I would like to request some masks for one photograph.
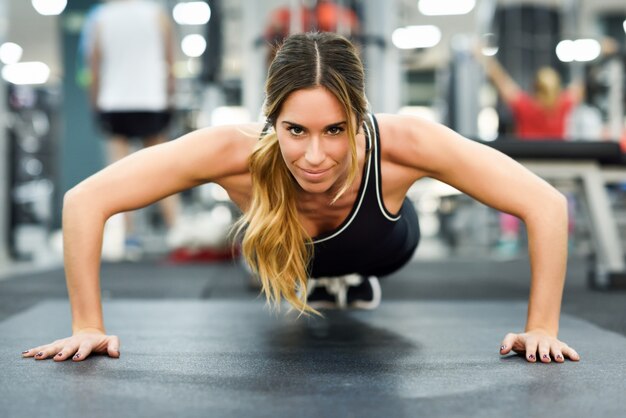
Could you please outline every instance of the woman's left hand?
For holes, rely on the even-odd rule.
[[[500,354],[505,355],[513,351],[519,354],[524,353],[525,357],[528,362],[536,362],[538,358],[542,363],[549,363],[553,360],[560,363],[564,362],[566,357],[573,361],[577,361],[581,358],[575,350],[548,333],[542,330],[531,330],[524,333],[514,334],[516,333],[510,333],[505,336],[501,345]]]

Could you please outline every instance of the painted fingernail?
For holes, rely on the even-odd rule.
[[[43,356],[43,352],[39,352],[35,355],[39,357],[42,356]]]
[[[503,345],[499,348],[502,350],[503,350],[507,347],[504,345]]]
[[[559,354],[555,357],[558,359],[562,359],[563,358],[562,355]]]
[[[58,357],[62,356],[62,353],[61,352],[56,355]]]
[[[29,353],[30,350],[26,350],[21,352],[23,353],[21,354],[25,354]]]
[[[79,359],[80,358],[80,354],[76,354],[73,358],[75,359]]]
[[[534,360],[535,358],[536,357],[532,354],[531,353],[528,357],[529,359]]]
[[[544,354],[543,357],[544,359],[548,359],[549,358],[548,355]]]

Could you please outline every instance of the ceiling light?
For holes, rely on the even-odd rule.
[[[20,84],[24,85],[29,84],[42,84],[48,81],[50,73],[49,67],[44,62],[23,62],[7,65],[2,70],[2,75],[3,79],[12,84]]]
[[[601,54],[601,46],[599,42],[594,39],[579,39],[575,40],[566,40],[559,42],[556,48],[557,57],[563,62],[572,62],[570,61],[587,62],[595,59]]]
[[[409,26],[402,28],[397,28],[392,34],[392,42],[397,48],[404,49],[427,48],[437,45],[441,39],[441,32],[438,27],[431,25],[424,25],[420,26]]]
[[[472,11],[475,6],[476,0],[449,0],[445,1],[439,0],[418,0],[418,8],[421,13],[428,16],[458,15],[466,14]]]
[[[64,10],[67,4],[67,0],[32,0],[32,4],[35,10],[42,15],[57,15],[61,14]]]
[[[204,37],[200,35],[195,34],[185,36],[181,43],[181,48],[185,55],[192,57],[198,57],[202,55],[206,49],[206,41]]]
[[[21,59],[23,51],[22,47],[17,44],[10,42],[6,42],[0,46],[0,61],[5,64],[13,64],[17,63]]]
[[[173,10],[173,15],[174,19],[178,24],[185,25],[201,25],[205,24],[210,20],[211,10],[207,3],[201,1],[197,2],[178,3]]]

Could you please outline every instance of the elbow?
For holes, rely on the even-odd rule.
[[[550,219],[562,219],[567,223],[568,217],[568,201],[565,195],[559,191],[555,189],[553,189],[550,194],[545,200],[542,210],[550,214]]]
[[[64,215],[74,211],[74,208],[82,207],[81,200],[81,193],[79,189],[75,185],[75,187],[69,190],[64,194],[63,199],[63,204],[62,209]]]
[[[76,208],[81,208],[79,209],[84,210],[91,206],[93,206],[96,200],[88,195],[88,190],[80,183],[69,190],[64,194],[63,199],[63,212],[72,211]]]

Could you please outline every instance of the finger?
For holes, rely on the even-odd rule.
[[[71,345],[65,346],[54,356],[53,360],[56,361],[64,361],[76,353],[78,346],[74,344],[75,345]]]
[[[60,347],[53,345],[49,345],[41,347],[37,350],[35,350],[36,352],[34,356],[35,360],[44,360],[48,358],[53,356],[59,351]]]
[[[91,353],[93,347],[91,343],[87,342],[83,342],[76,353],[72,358],[73,361],[82,361],[88,357]]]
[[[43,350],[45,350],[48,345],[41,345],[43,346],[38,346],[22,352],[23,357],[37,357],[37,354],[42,353],[43,355]]]
[[[526,342],[525,347],[525,354],[526,360],[533,363],[536,362],[537,358],[536,359],[537,354],[538,342],[534,339],[529,338]]]
[[[538,353],[540,361],[544,363],[549,363],[551,362],[550,351],[550,345],[549,343],[545,341],[541,341],[538,346]]]
[[[563,354],[571,360],[573,361],[577,361],[581,360],[579,355],[575,350],[568,346],[563,348],[562,349]]]
[[[22,351],[22,357],[26,358],[33,357],[34,357],[37,352],[39,351],[38,348],[34,348],[30,349]]]
[[[510,333],[506,335],[501,344],[500,351],[501,355],[508,354],[511,350],[517,337],[517,334],[511,333]]]
[[[119,338],[116,336],[111,336],[109,342],[107,346],[107,351],[109,356],[115,358],[119,358],[120,356],[119,348],[120,344]]]
[[[561,349],[556,346],[553,346],[551,349],[552,356],[556,362],[560,363],[564,362],[564,358]]]

